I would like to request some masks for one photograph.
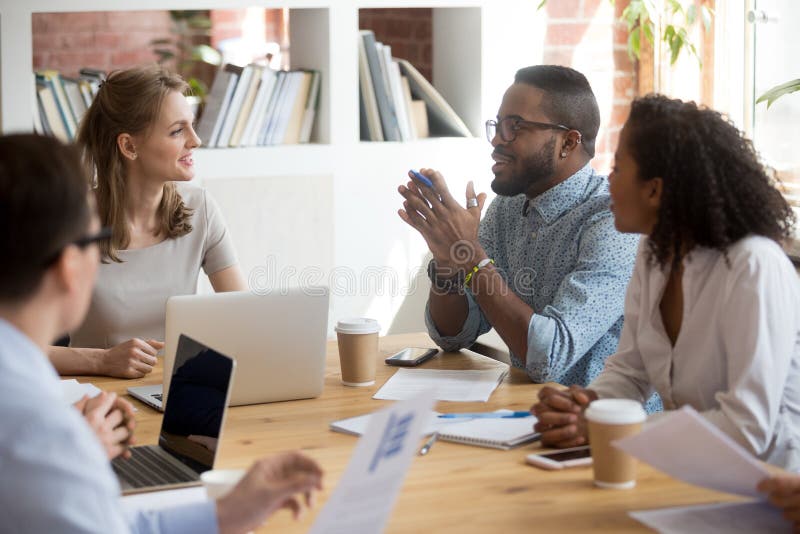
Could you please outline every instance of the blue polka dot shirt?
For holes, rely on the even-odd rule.
[[[605,359],[616,351],[622,327],[625,290],[632,273],[639,235],[616,232],[609,206],[608,178],[598,174],[588,164],[574,175],[530,201],[523,195],[494,198],[481,223],[478,239],[512,290],[534,310],[528,329],[528,346],[525,365],[513,352],[510,359],[514,365],[525,369],[534,382],[554,381],[565,385],[578,384],[586,386],[602,371]],[[440,335],[427,308],[425,313],[428,330],[433,340],[444,350],[456,350],[467,347],[492,327],[468,289],[469,312],[461,333],[448,337]]]

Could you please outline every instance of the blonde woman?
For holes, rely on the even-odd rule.
[[[59,374],[95,374],[134,378],[149,374],[156,362],[156,354],[164,345],[165,302],[170,296],[195,293],[200,269],[204,270],[216,292],[243,290],[247,287],[238,266],[232,241],[217,206],[205,190],[187,183],[195,176],[193,152],[201,143],[193,128],[194,116],[184,96],[189,87],[181,78],[158,67],[152,66],[112,72],[102,86],[81,125],[77,140],[96,173],[95,197],[102,225],[112,229],[112,237],[101,244],[102,260],[88,313],[82,324],[70,334],[70,347],[52,347],[48,353]]]

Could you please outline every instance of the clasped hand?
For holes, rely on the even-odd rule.
[[[539,402],[532,406],[531,411],[539,419],[533,429],[541,433],[543,445],[551,447],[563,448],[579,446],[588,443],[588,432],[584,412],[586,408],[590,403],[598,398],[596,393],[592,390],[576,386],[561,390],[546,386],[540,390],[538,396]]]
[[[403,209],[398,211],[399,216],[423,236],[438,266],[458,270],[470,269],[479,261],[485,258],[486,254],[478,242],[478,231],[482,210],[487,197],[485,193],[475,194],[473,182],[469,181],[466,191],[467,207],[462,207],[451,195],[441,174],[433,169],[422,168],[419,172],[429,178],[434,186],[430,187],[410,180],[406,185],[399,186],[398,191],[404,198]]]
[[[130,457],[129,447],[133,442],[133,433],[135,426],[135,421],[133,407],[128,401],[118,397],[115,393],[103,392],[92,398],[85,396],[75,403],[74,407],[79,410],[86,421],[101,443],[109,459],[119,456],[126,458]]]

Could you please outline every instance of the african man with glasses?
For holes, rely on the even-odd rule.
[[[430,337],[445,351],[468,347],[493,327],[509,347],[512,364],[525,370],[532,381],[587,384],[602,370],[606,357],[615,352],[621,331],[624,296],[634,262],[637,238],[617,233],[609,206],[608,180],[590,167],[600,120],[597,102],[585,76],[567,67],[543,65],[520,69],[503,99],[497,117],[486,122],[486,134],[493,147],[492,188],[497,195],[481,220],[486,194],[476,195],[472,182],[467,185],[466,208],[453,199],[441,174],[431,169],[420,169],[433,185],[429,186],[416,179],[398,189],[405,201],[399,216],[423,235],[434,257],[427,270],[432,284],[425,316]]]

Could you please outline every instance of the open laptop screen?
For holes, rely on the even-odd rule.
[[[182,334],[179,340],[158,444],[199,473],[212,469],[220,437],[231,384],[234,365],[233,360]]]

